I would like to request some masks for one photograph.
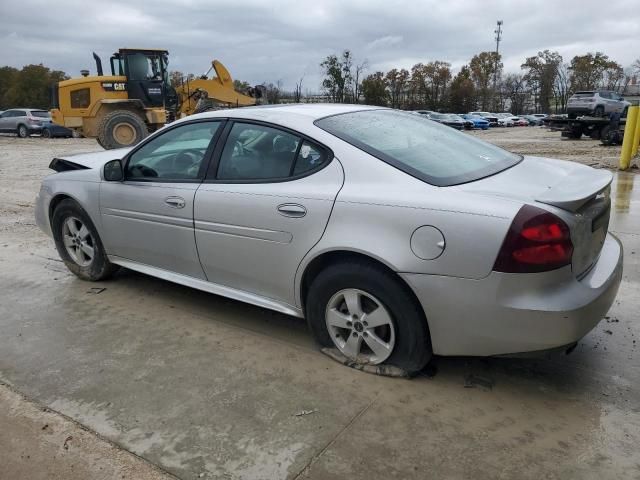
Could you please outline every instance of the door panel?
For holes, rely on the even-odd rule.
[[[343,184],[343,171],[338,161],[334,160],[322,170],[303,178],[284,182],[239,184],[205,183],[196,191],[194,217],[196,242],[201,262],[209,281],[258,294],[294,305],[294,279],[297,268],[305,254],[320,240],[330,215],[337,194]]]
[[[202,279],[205,279],[198,257],[194,241],[193,228],[193,201],[195,192],[199,184],[195,183],[180,184],[172,183],[128,182],[103,182],[101,186],[101,212],[103,229],[102,236],[107,253],[149,265]]]
[[[193,227],[193,206],[194,196],[208,164],[207,160],[216,141],[221,121],[196,121],[185,123],[169,129],[137,147],[126,160],[125,182],[102,182],[100,193],[100,207],[103,229],[102,235],[107,253],[159,268],[201,279],[205,278],[196,250]]]

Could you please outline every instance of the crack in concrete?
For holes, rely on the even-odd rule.
[[[317,454],[313,455],[307,463],[293,478],[293,480],[297,480],[301,479],[303,475],[307,473],[316,462],[328,449],[332,447],[341,436],[346,431],[360,418],[364,415],[377,400],[379,396],[379,393],[371,402],[364,407],[341,429],[335,435]]]

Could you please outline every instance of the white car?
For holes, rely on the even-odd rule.
[[[614,300],[622,275],[622,247],[608,231],[611,172],[571,162],[517,155],[417,115],[384,108],[349,105],[304,104],[223,110],[186,117],[158,130],[135,147],[55,158],[36,200],[36,223],[54,239],[60,257],[72,272],[84,280],[103,280],[121,267],[306,319],[313,335],[322,347],[336,348],[350,362],[393,365],[415,374],[433,355],[496,355],[572,346],[601,320]]]
[[[498,116],[498,126],[501,127],[513,127],[515,124],[511,117],[506,117]],[[497,114],[495,115],[499,115],[501,114]]]

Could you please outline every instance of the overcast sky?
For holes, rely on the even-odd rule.
[[[606,2],[586,0],[485,0],[481,1],[443,0],[382,1],[372,0],[155,0],[151,1],[37,0],[0,0],[0,65],[20,66],[38,62],[76,77],[83,67],[95,72],[91,51],[101,54],[105,67],[111,53],[121,47],[167,48],[170,53],[170,69],[199,74],[205,72],[214,57],[225,64],[234,78],[248,81],[252,84],[282,80],[285,88],[292,88],[298,78],[305,76],[303,89],[318,91],[320,80],[319,64],[325,56],[349,48],[358,60],[368,59],[370,72],[398,67],[410,68],[414,64],[438,59],[450,62],[456,70],[478,52],[495,49],[494,32],[496,19],[504,20],[501,48],[506,71],[519,71],[524,58],[545,49],[558,50],[568,62],[575,54],[602,51],[626,67],[640,56],[640,11],[638,0],[610,0]]]

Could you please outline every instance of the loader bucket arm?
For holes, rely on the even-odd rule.
[[[213,68],[216,73],[217,78],[221,85],[229,88],[233,89],[233,81],[229,72],[223,64],[217,60],[214,60],[212,63]]]
[[[211,79],[206,78],[197,78],[184,83],[175,87],[179,100],[179,107],[178,116],[181,117],[190,115],[196,113],[198,106],[198,98],[204,95],[209,102],[225,107],[235,107],[256,105],[256,99],[252,97],[238,92],[234,89],[232,77],[227,69],[221,62],[214,60],[211,65],[217,76]]]

